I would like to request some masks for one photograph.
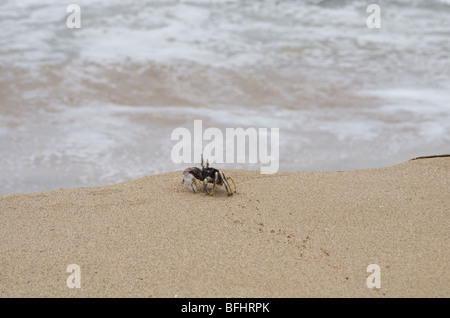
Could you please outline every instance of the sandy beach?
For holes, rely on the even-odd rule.
[[[450,297],[450,251],[449,222],[450,190],[450,158],[445,156],[411,160],[391,167],[363,170],[324,172],[287,172],[263,176],[256,171],[226,170],[236,181],[238,193],[228,198],[224,189],[219,187],[214,197],[199,193],[195,194],[181,183],[182,174],[178,172],[161,174],[103,187],[64,189],[40,193],[0,195],[0,297]],[[366,284],[368,264],[378,264],[381,270],[381,288],[369,289]],[[66,287],[68,264],[79,264],[81,272],[81,289]]]
[[[82,1],[72,4],[52,0],[28,1],[0,1],[0,298],[25,297],[91,298],[104,297],[182,298],[261,298],[344,297],[378,298],[417,297],[450,297],[450,53],[449,28],[450,0],[398,0],[369,3],[362,1],[216,1],[195,0],[183,1]],[[224,187],[217,188],[215,197],[192,191],[183,183],[183,171],[203,156],[236,181],[237,193],[229,198]],[[264,168],[277,173],[263,175]]]

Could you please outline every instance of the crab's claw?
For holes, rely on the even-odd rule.
[[[190,173],[186,173],[184,176],[182,183],[182,184],[186,183],[191,190],[195,193],[197,192],[197,183],[195,177]]]

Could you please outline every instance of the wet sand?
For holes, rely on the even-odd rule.
[[[412,160],[390,167],[351,171],[278,173],[274,175],[260,175],[258,171],[229,170],[225,172],[235,179],[238,191],[233,197],[227,197],[224,188],[218,188],[214,197],[199,193],[195,194],[182,184],[182,172],[165,173],[103,187],[66,189],[37,193],[0,195],[0,297],[450,297],[450,291],[450,226],[450,157],[433,157]],[[381,288],[369,289],[366,284],[368,264],[379,264],[381,271]],[[69,264],[78,264],[81,270],[81,288],[69,289],[66,285]]]

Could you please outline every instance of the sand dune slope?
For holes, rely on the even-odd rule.
[[[157,175],[104,187],[68,189],[30,194],[0,195],[0,297],[168,297],[330,297],[450,297],[450,157],[416,159],[387,168],[337,172],[294,172],[264,176],[255,171],[230,170],[226,174],[234,176],[239,193],[229,198],[222,187],[213,198],[202,193],[195,194],[182,185],[180,172]],[[66,285],[68,264],[79,264],[81,271],[81,289],[69,289]],[[368,264],[378,264],[381,269],[381,289],[369,289],[366,285]]]

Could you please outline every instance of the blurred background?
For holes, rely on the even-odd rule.
[[[0,193],[30,192],[69,187],[105,185],[157,173],[180,170],[192,165],[174,164],[171,159],[171,132],[179,126],[193,130],[193,119],[203,119],[203,128],[250,127],[280,128],[280,171],[359,169],[386,166],[418,156],[450,153],[450,0],[376,1],[381,9],[381,29],[370,29],[366,26],[368,1],[274,1],[153,1],[127,0],[75,1],[81,8],[81,29],[68,29],[66,25],[68,2],[53,0],[0,0]],[[222,164],[220,168],[259,169],[259,165],[239,164]]]

